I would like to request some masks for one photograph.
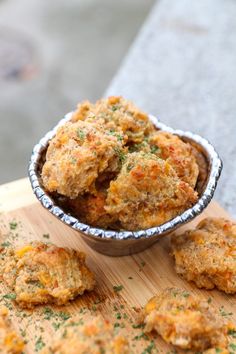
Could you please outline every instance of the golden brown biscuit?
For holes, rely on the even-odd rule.
[[[66,322],[66,325],[62,329],[49,347],[44,350],[42,354],[78,354],[76,353],[85,354],[98,354],[102,353],[107,354],[131,354],[132,352],[127,341],[123,336],[115,334],[111,324],[100,316],[88,319],[85,323],[78,317]]]
[[[175,265],[177,273],[183,276],[186,280],[195,282],[198,287],[202,288],[211,289],[215,287],[228,293],[236,293],[236,224],[228,220],[221,218],[206,218],[197,225],[196,229],[187,231],[181,235],[172,237],[172,247],[176,265]]]
[[[116,227],[117,215],[111,215],[105,211],[105,206],[107,195],[106,191],[99,190],[94,195],[90,194],[86,194],[77,198],[72,200],[68,199],[66,202],[66,206],[71,210],[71,214],[76,217],[81,221],[87,224],[91,225],[95,227],[99,227],[107,229],[108,228],[112,228],[112,229]]]
[[[154,127],[151,121],[149,120],[148,115],[141,111],[131,102],[119,96],[112,96],[105,99],[98,100],[95,104],[91,104],[90,102],[86,101],[79,105],[72,118],[72,121],[84,120],[93,122],[98,120],[108,129],[116,131],[121,130],[128,138],[128,143],[138,143],[142,142],[144,138],[154,130]]]
[[[193,296],[186,291],[175,288],[166,288],[161,294],[157,295],[150,299],[144,309],[144,321],[146,325],[145,330],[148,332],[155,331],[168,343],[170,343],[182,349],[188,349],[200,351],[212,348],[226,348],[228,343],[227,338],[227,326],[220,317],[216,316],[215,311],[211,310],[207,301],[204,301],[199,298]]]
[[[19,354],[23,352],[24,344],[24,343],[18,336],[15,331],[11,329],[11,323],[7,316],[9,311],[5,308],[1,308],[0,311],[0,353],[5,354]]]
[[[183,141],[177,136],[167,132],[161,131],[157,131],[152,134],[149,139],[149,143],[151,147],[151,149],[156,155],[165,160],[174,168],[179,178],[189,184],[194,188],[196,184],[199,172],[199,168],[190,144]]]
[[[10,249],[1,251],[0,270],[1,277],[5,282],[14,292],[16,296],[16,301],[21,307],[30,308],[37,304],[54,303],[60,305],[64,304],[73,299],[77,296],[82,294],[87,290],[93,290],[95,282],[93,275],[87,267],[85,263],[85,254],[71,249],[57,247],[54,245],[47,245],[40,242],[27,245],[20,249],[16,250]]]
[[[105,131],[103,126],[97,122],[87,122],[79,121],[75,123],[69,122],[60,127],[57,132],[55,137],[50,141],[46,156],[46,161],[42,170],[42,181],[45,188],[50,192],[57,192],[63,195],[71,198],[75,198],[80,194],[93,191],[95,182],[99,175],[105,172],[111,173],[119,170],[122,158],[125,152],[123,148],[125,138],[121,133],[117,134],[113,134],[109,130]]]
[[[133,230],[144,229],[162,224],[167,221],[173,218],[191,206],[197,199],[197,193],[186,183],[179,179],[175,171],[167,161],[162,160],[151,153],[147,154],[140,152],[128,154],[116,181],[111,181],[106,202],[105,210],[112,215],[117,215],[120,222],[124,229]]]

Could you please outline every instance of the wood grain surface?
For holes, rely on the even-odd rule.
[[[131,346],[134,353],[173,353],[174,348],[164,343],[160,337],[156,336],[147,337],[143,332],[142,328],[135,328],[139,315],[139,310],[153,295],[170,286],[176,286],[190,291],[203,298],[212,300],[211,304],[216,312],[222,313],[225,318],[229,318],[232,322],[236,323],[236,296],[230,296],[216,290],[208,291],[197,289],[194,285],[183,280],[175,274],[173,259],[170,254],[169,241],[168,235],[150,248],[141,253],[130,256],[112,258],[95,252],[82,240],[78,232],[61,223],[39,204],[33,195],[27,180],[23,179],[0,187],[0,226],[1,242],[7,242],[18,245],[24,244],[34,239],[54,243],[59,246],[65,246],[84,251],[87,255],[87,263],[96,276],[96,286],[95,291],[84,295],[68,305],[63,307],[47,306],[40,306],[32,311],[22,311],[9,297],[10,290],[0,283],[1,299],[1,304],[8,307],[15,328],[27,341],[25,353],[36,353],[50,341],[60,327],[64,325],[68,317],[78,313],[82,318],[88,310],[95,314],[100,313],[114,323],[115,327],[126,333],[131,341]],[[189,224],[181,228],[177,233],[193,226],[203,218],[207,216],[229,216],[217,203],[212,202],[202,215]],[[119,291],[114,291],[114,286],[118,286]]]

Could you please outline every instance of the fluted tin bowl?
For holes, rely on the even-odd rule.
[[[169,132],[179,136],[182,140],[187,141],[195,147],[205,157],[207,168],[205,181],[198,187],[199,199],[195,204],[180,215],[162,225],[143,230],[135,231],[122,230],[118,231],[109,230],[93,227],[82,222],[68,213],[59,206],[56,200],[45,191],[41,181],[41,172],[42,166],[45,160],[45,156],[49,142],[55,136],[58,127],[70,120],[72,113],[68,113],[63,119],[36,144],[33,150],[28,169],[29,177],[33,190],[37,198],[44,207],[59,220],[66,224],[78,232],[78,236],[83,238],[86,243],[98,252],[113,256],[121,256],[139,252],[147,248],[156,242],[163,236],[173,231],[186,223],[191,221],[205,209],[213,197],[222,168],[222,162],[214,148],[207,140],[193,133],[173,129],[160,122],[157,118],[151,115],[149,117],[157,129]]]

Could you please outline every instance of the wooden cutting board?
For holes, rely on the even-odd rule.
[[[25,353],[38,353],[42,347],[51,340],[57,331],[59,326],[63,326],[69,316],[76,314],[83,316],[87,309],[95,314],[100,313],[111,320],[116,328],[122,330],[129,336],[134,353],[175,353],[174,348],[164,343],[160,337],[156,336],[147,337],[143,332],[142,328],[135,328],[140,307],[146,303],[148,299],[166,287],[175,286],[191,291],[202,298],[211,299],[211,304],[217,312],[236,323],[236,297],[227,295],[216,290],[208,291],[197,289],[194,285],[187,282],[178,277],[175,272],[173,259],[170,255],[169,242],[169,237],[167,236],[145,251],[131,256],[119,257],[114,258],[97,253],[88,247],[82,240],[78,232],[71,229],[59,221],[43,208],[33,195],[27,178],[0,186],[0,224],[1,242],[9,241],[14,244],[20,244],[36,239],[46,242],[50,241],[59,246],[65,246],[84,251],[87,255],[87,263],[96,276],[96,290],[81,297],[67,306],[60,307],[50,306],[45,307],[41,306],[32,311],[21,311],[9,297],[10,290],[0,283],[1,302],[10,308],[10,315],[13,319],[13,324],[16,330],[28,341]],[[229,216],[217,203],[212,202],[203,214],[191,223],[181,228],[178,233],[193,226],[206,216]],[[118,286],[118,291],[114,291],[114,286]]]

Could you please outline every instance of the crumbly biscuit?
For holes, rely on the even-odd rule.
[[[86,192],[93,192],[95,189],[95,183],[100,174],[105,172],[110,173],[119,171],[122,157],[125,152],[123,148],[125,137],[121,134],[112,134],[108,131],[104,130],[104,127],[98,122],[89,122],[79,121],[74,123],[68,122],[59,128],[54,138],[50,141],[46,156],[46,161],[43,166],[42,173],[42,181],[45,188],[50,192],[55,192],[73,199]]]
[[[79,317],[70,320],[66,322],[66,326],[62,328],[58,335],[47,348],[44,349],[42,354],[78,354],[76,353],[85,354],[97,354],[101,353],[108,354],[128,354],[132,353],[127,341],[123,336],[114,334],[113,328],[111,324],[100,316],[96,316],[87,320],[85,324]]]
[[[121,130],[128,138],[128,143],[138,143],[142,142],[144,138],[154,130],[154,127],[147,114],[138,109],[133,103],[119,96],[112,96],[105,99],[98,100],[95,104],[91,104],[88,100],[78,105],[78,107],[73,116],[72,121],[84,120],[92,122],[95,121],[99,121],[109,130],[114,131]]]
[[[177,273],[183,276],[186,280],[195,282],[199,288],[213,289],[215,287],[227,293],[235,294],[236,292],[236,224],[223,218],[206,218],[197,225],[196,229],[190,230],[178,236],[172,235],[172,243],[173,253],[175,260],[175,266]]]
[[[133,230],[143,229],[159,225],[173,218],[191,206],[197,199],[197,194],[190,185],[179,179],[175,171],[168,162],[161,159],[150,153],[146,154],[142,152],[137,152],[128,155],[116,180],[111,181],[106,202],[105,210],[111,215],[117,215],[120,222],[124,229]]]
[[[168,343],[172,344],[181,349],[188,349],[200,351],[212,348],[226,348],[228,343],[227,338],[227,326],[220,317],[216,316],[215,312],[210,307],[207,301],[204,301],[199,298],[193,296],[186,291],[175,288],[167,288],[160,294],[155,296],[149,300],[144,309],[144,322],[146,326],[145,329],[148,332],[155,331]]]
[[[0,271],[1,277],[4,281],[12,290],[16,296],[16,301],[21,307],[30,308],[38,304],[54,303],[58,305],[66,304],[69,301],[82,294],[87,290],[93,290],[95,282],[93,274],[87,267],[85,263],[85,254],[71,249],[57,247],[54,245],[37,242],[25,246],[17,250],[11,249],[1,251],[0,266]]]
[[[99,227],[107,229],[108,228],[116,228],[117,216],[115,215],[110,215],[105,209],[107,194],[106,192],[101,190],[97,190],[95,194],[86,194],[78,197],[78,198],[66,201],[66,205],[71,211],[75,217],[79,218],[79,220],[85,223],[95,227]]]
[[[179,178],[187,183],[194,188],[196,184],[199,172],[199,168],[194,155],[192,148],[190,144],[181,140],[178,136],[164,131],[157,131],[152,134],[149,139],[149,143],[153,152],[158,156],[163,159],[167,161],[175,170]]]

